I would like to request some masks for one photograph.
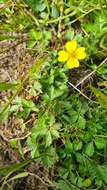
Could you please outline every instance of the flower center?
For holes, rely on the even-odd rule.
[[[76,58],[75,51],[73,51],[70,55],[70,57]]]

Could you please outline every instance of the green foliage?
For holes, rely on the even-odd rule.
[[[88,179],[85,179],[83,183],[84,187],[89,187],[91,185],[91,181],[88,177]]]
[[[66,86],[67,79],[66,75],[67,71],[66,67],[58,66],[56,59],[56,54],[52,55],[52,59],[48,60],[44,66],[44,71],[42,70],[40,71],[38,76],[33,73],[35,77],[37,84],[39,83],[41,98],[40,102],[38,102],[38,118],[35,122],[33,127],[31,136],[28,138],[27,143],[31,150],[31,154],[32,158],[34,158],[41,155],[41,153],[45,153],[47,155],[42,158],[43,163],[50,168],[54,165],[58,163],[58,170],[56,169],[60,178],[56,187],[62,190],[65,187],[69,189],[82,187],[92,188],[94,183],[99,187],[104,183],[106,184],[105,178],[103,175],[105,162],[100,161],[101,157],[105,150],[106,145],[106,139],[105,141],[107,131],[106,128],[107,119],[106,118],[106,109],[100,108],[96,105],[90,105],[85,101],[80,100],[78,96],[74,95],[68,95],[69,93],[67,85]],[[62,180],[62,175],[67,182]],[[100,179],[100,185],[97,183]],[[79,171],[77,176],[76,171]],[[102,134],[101,138],[99,134]],[[68,183],[70,183],[70,188],[68,184]]]
[[[107,107],[107,96],[99,90],[93,87],[91,87],[92,90],[97,98],[97,99],[101,106],[106,107]]]
[[[68,186],[70,185],[66,185],[68,184],[63,180],[59,180],[57,184],[57,188],[60,190],[66,190],[64,189],[68,190],[72,190],[74,189]]]
[[[99,11],[95,12],[93,12],[90,16],[89,14],[89,18],[86,18],[86,21],[82,23],[81,22],[81,26],[86,33],[86,38],[83,39],[84,43],[87,47],[88,53],[89,55],[93,55],[94,53],[94,58],[93,62],[92,60],[91,62],[93,66],[95,64],[94,59],[95,61],[95,58],[99,58],[99,59],[103,58],[106,54],[104,53],[107,51],[106,47],[107,43],[105,39],[106,39],[107,35],[107,20],[104,14],[103,14]],[[87,19],[91,20],[89,21],[91,22],[87,22]],[[101,51],[102,50],[104,51]]]
[[[34,101],[30,100],[29,101],[25,99],[20,97],[21,98],[15,98],[17,99],[13,101],[13,105],[11,107],[10,111],[11,113],[14,112],[20,117],[26,118],[27,117],[28,117],[31,111],[36,112],[38,112],[38,108],[36,106],[33,102]]]
[[[42,161],[45,167],[49,168],[50,173],[54,173],[53,180],[56,188],[60,190],[96,189],[107,190],[107,164],[106,160],[107,154],[107,98],[106,94],[107,82],[106,78],[107,72],[107,68],[106,64],[97,69],[97,67],[107,54],[107,34],[106,1],[90,0],[61,0],[57,1],[43,0],[25,0],[27,1],[14,0],[13,4],[0,10],[1,11],[0,20],[0,30],[27,33],[27,49],[33,57],[33,61],[37,56],[37,61],[34,60],[34,65],[30,71],[24,85],[28,87],[27,92],[29,98],[26,97],[26,90],[24,90],[23,85],[16,81],[13,83],[0,83],[0,91],[15,90],[15,94],[6,105],[1,113],[2,118],[6,121],[5,116],[7,116],[10,120],[12,115],[17,118],[22,118],[27,129],[31,134],[24,143],[19,140],[12,138],[9,142],[9,144],[13,150],[18,148],[19,153],[22,159],[25,159],[24,148],[27,148],[31,154],[31,159],[23,161],[20,163],[5,167],[0,167],[0,175],[5,176],[18,171],[27,165],[31,163],[32,160],[37,158]],[[57,52],[64,47],[65,41],[72,40],[74,37],[82,45],[86,48],[87,56],[87,60],[80,64],[83,66],[87,66],[86,71],[89,67],[96,70],[95,81],[93,76],[93,83],[90,89],[95,96],[97,101],[95,104],[87,101],[74,92],[68,85],[68,70],[65,65],[57,61]],[[26,177],[29,173],[23,172],[11,177],[9,181],[20,178]],[[17,39],[10,35],[0,33],[0,41],[10,39]],[[75,80],[81,71],[79,69],[71,70],[70,74],[75,73]],[[87,92],[87,85],[83,84],[83,90]],[[22,90],[17,92],[18,88]],[[98,83],[96,86],[96,79]],[[3,3],[6,1],[0,1]]]
[[[40,1],[36,0],[27,0],[28,5],[32,7],[31,8],[35,11],[40,11],[40,12],[44,10],[46,6],[45,5],[44,0],[38,0]]]
[[[48,45],[50,40],[51,40],[52,34],[51,36],[51,31],[45,31],[47,30],[42,31],[38,31],[35,29],[36,30],[32,29],[31,29],[28,34],[29,40],[28,44],[28,48],[32,48],[36,46],[35,45],[38,43],[36,42],[41,42],[42,44],[42,39],[44,39],[43,43],[44,47],[44,48]]]
[[[85,155],[86,153],[89,157],[93,156],[94,152],[94,147],[93,142],[89,142],[91,143],[86,144],[85,151]]]
[[[20,84],[19,83],[13,84],[15,83],[11,83],[1,82],[0,85],[0,91],[6,91],[4,90],[14,89],[12,90],[19,88]]]
[[[98,150],[106,148],[106,141],[103,139],[97,137],[97,139],[96,137],[94,141],[97,148],[98,149],[100,149]]]
[[[57,6],[55,5],[52,6],[52,11],[51,15],[54,19],[55,18],[59,17],[60,14]]]

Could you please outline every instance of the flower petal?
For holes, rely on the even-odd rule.
[[[58,52],[59,58],[58,56],[58,61],[61,62],[67,61],[69,57],[69,54],[65,51],[62,50]]]
[[[76,40],[72,40],[72,41],[67,42],[65,46],[65,47],[68,53],[69,51],[70,55],[72,53],[76,50],[77,46],[77,41]]]
[[[75,52],[75,55],[76,59],[82,60],[83,59],[86,57],[85,48],[83,47],[78,48]]]
[[[76,58],[72,57],[67,61],[67,67],[70,69],[79,67],[79,62]]]

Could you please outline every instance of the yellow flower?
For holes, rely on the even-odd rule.
[[[68,41],[65,46],[65,50],[62,50],[58,52],[58,61],[61,62],[65,62],[66,60],[67,64],[67,67],[70,69],[74,68],[79,67],[79,60],[81,60],[85,58],[86,57],[85,48],[83,47],[79,47],[78,49],[77,45],[77,41],[75,40],[71,40],[73,41]]]

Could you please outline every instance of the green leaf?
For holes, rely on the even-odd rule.
[[[35,80],[34,84],[31,89],[31,95],[35,96],[43,92],[42,91],[42,89],[41,91],[42,87],[40,83],[41,82],[36,81]]]
[[[47,131],[46,136],[46,147],[49,147],[52,143],[52,137],[50,131]]]
[[[65,153],[68,154],[72,153],[73,151],[73,143],[69,142],[65,144]]]
[[[36,45],[36,41],[29,41],[28,44],[28,48],[32,48]]]
[[[28,4],[33,10],[37,12],[40,11],[40,12],[44,10],[46,6],[46,4],[42,2],[44,1],[42,0],[26,0]]]
[[[97,148],[97,149],[101,150],[99,149],[104,149],[106,147],[106,143],[104,139],[100,138],[96,138],[94,141]]]
[[[53,168],[52,167],[52,165],[53,167],[58,160],[58,157],[56,153],[56,149],[52,146],[51,146],[45,149],[44,150],[46,154],[46,155],[42,157],[42,160],[45,166]]]
[[[74,30],[68,30],[65,36],[66,39],[68,40],[72,40],[74,36]]]
[[[46,9],[46,4],[42,2],[40,3],[38,3],[37,6],[37,10],[41,12],[44,11],[45,7]]]
[[[88,177],[88,179],[85,179],[83,183],[84,187],[89,187],[91,185],[91,181]]]
[[[81,150],[83,145],[82,141],[74,141],[73,144],[75,152],[76,151]]]
[[[18,142],[18,150],[22,159],[26,159],[24,157],[24,154],[21,142],[20,141],[19,139]]]
[[[78,120],[76,124],[78,128],[80,128],[84,129],[86,124],[86,120],[83,118],[85,117],[83,117],[80,115],[79,114]]]
[[[34,29],[31,29],[29,33],[28,34],[29,39],[32,39],[30,40],[29,40],[28,44],[28,48],[33,48],[35,46],[36,42],[42,39],[42,32],[38,31]]]
[[[59,180],[57,184],[57,188],[60,190],[73,190],[75,189],[71,188],[71,185],[69,188],[69,185],[63,180]]]
[[[106,185],[107,183],[107,166],[102,166],[98,165],[97,168],[98,171],[97,172],[99,173],[100,179],[102,179]]]
[[[69,113],[70,119],[71,122],[74,123],[77,121],[78,117],[78,113],[74,110],[71,110],[67,113]]]
[[[89,142],[91,143],[86,144],[85,148],[85,152],[88,156],[92,157],[90,156],[93,156],[94,152],[94,147],[93,142]]]
[[[77,162],[81,163],[83,165],[85,161],[84,157],[81,153],[77,153],[76,151],[76,155],[75,153]]]
[[[51,100],[54,98],[54,89],[55,91],[54,86],[51,86],[49,92],[49,96]]]
[[[52,36],[51,31],[48,31],[44,30],[43,32],[43,36],[44,40],[48,40],[47,41],[51,40]]]
[[[42,38],[42,33],[34,29],[31,29],[29,33],[28,34],[28,35],[30,39],[39,40]]]
[[[83,178],[79,177],[77,177],[77,186],[81,188],[83,187]]]
[[[17,86],[18,88],[19,84],[20,83],[16,84],[4,82],[1,82],[0,85],[0,91],[9,90],[10,89],[14,89],[12,90],[16,89]]]
[[[36,108],[36,106],[33,102],[32,100],[28,100],[22,99],[22,104],[23,108],[30,108],[27,110],[33,111],[37,111],[38,113],[38,108]]]
[[[13,148],[17,148],[18,142],[18,140],[16,139],[11,139],[9,142],[11,147]]]
[[[59,128],[60,130],[61,124],[57,123],[55,123],[51,126],[50,130],[51,134],[54,138],[58,138],[59,136],[59,130],[58,132]]]
[[[97,72],[101,75],[107,75],[107,64],[103,65],[103,66],[99,68]]]
[[[90,87],[93,92],[95,95],[97,99],[101,106],[106,107],[107,107],[107,96],[99,90],[91,86],[92,87]]]
[[[52,6],[52,11],[51,15],[54,19],[55,18],[59,17],[59,13],[60,14],[57,6],[55,5]]]

